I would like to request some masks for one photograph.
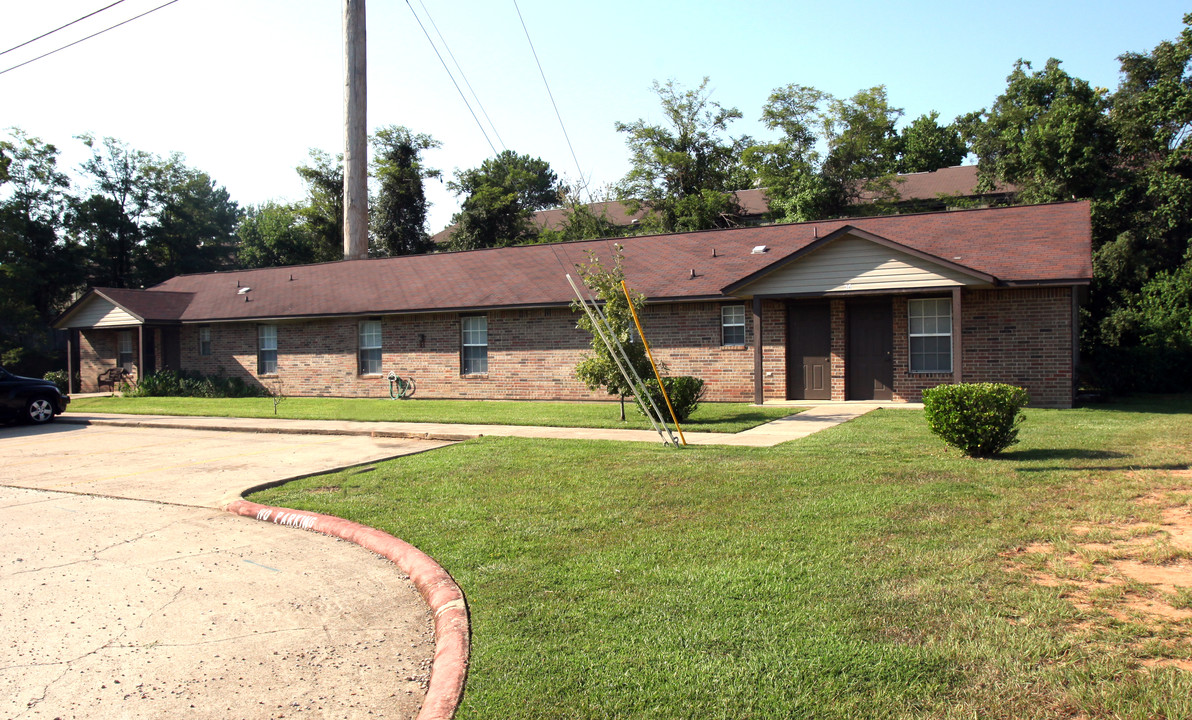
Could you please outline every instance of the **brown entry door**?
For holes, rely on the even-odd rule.
[[[848,340],[846,379],[848,400],[892,400],[893,361],[893,346],[892,306],[889,299],[874,300],[850,301],[847,306]]]
[[[792,303],[788,305],[787,362],[787,399],[831,400],[830,371],[830,316],[828,303]]]

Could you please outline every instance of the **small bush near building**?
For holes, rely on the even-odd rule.
[[[706,388],[703,380],[692,376],[679,376],[677,377],[664,377],[663,381],[672,406],[679,422],[685,422],[697,408],[705,393]],[[659,389],[658,381],[652,378],[645,381],[648,394],[652,397],[656,405],[663,412],[664,417],[668,416],[666,401]]]
[[[62,370],[53,370],[45,373],[44,379],[54,383],[63,394],[68,393],[68,375],[66,371]]]
[[[972,457],[989,457],[999,453],[1017,442],[1018,429],[1024,417],[1021,410],[1029,401],[1029,393],[1023,388],[997,383],[940,385],[924,391],[923,396],[929,428],[946,442]]]
[[[270,394],[267,388],[251,385],[236,377],[231,378],[190,375],[169,370],[163,370],[143,377],[135,386],[125,386],[122,393],[127,397],[189,397],[212,398],[266,397]]]

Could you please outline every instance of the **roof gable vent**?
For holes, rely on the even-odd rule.
[[[763,254],[767,252],[769,248],[765,245],[759,245],[752,248],[751,254]]]

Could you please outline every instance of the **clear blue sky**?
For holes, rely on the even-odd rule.
[[[1117,55],[1129,51],[1145,52],[1180,33],[1185,6],[1172,0],[971,3],[862,1],[833,3],[693,0],[681,3],[605,0],[596,4],[518,0],[585,176],[596,187],[614,183],[627,171],[627,151],[614,121],[660,120],[651,81],[672,79],[689,88],[710,75],[716,101],[744,112],[732,133],[767,137],[757,118],[770,90],[793,82],[842,96],[883,83],[893,105],[906,109],[905,122],[934,109],[945,119],[992,104],[1018,57],[1040,66],[1050,57],[1059,58],[1071,74],[1112,90],[1118,83]],[[83,132],[117,137],[134,147],[160,154],[181,151],[191,166],[206,171],[241,204],[302,198],[303,188],[293,169],[313,146],[335,153],[342,149],[342,0],[182,0],[151,15],[0,77],[0,127],[17,126],[62,148],[64,164],[73,169],[86,155],[73,136]],[[424,3],[509,149],[543,158],[569,180],[578,176],[511,0],[410,0],[425,23]],[[446,173],[477,165],[492,153],[403,0],[368,1],[369,126],[400,124],[431,134],[444,144],[425,159]],[[112,0],[59,0],[38,3],[1,0],[0,51],[97,9]],[[161,4],[164,0],[126,0],[108,11],[35,44],[0,56],[0,70]],[[431,183],[432,232],[442,229],[458,206],[445,187]]]

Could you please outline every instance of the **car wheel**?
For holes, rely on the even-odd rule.
[[[34,424],[43,424],[51,421],[54,417],[54,407],[52,402],[48,399],[44,397],[35,397],[26,404],[25,419]]]

